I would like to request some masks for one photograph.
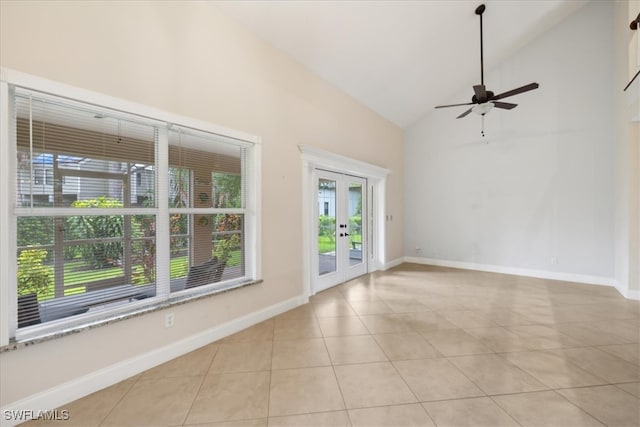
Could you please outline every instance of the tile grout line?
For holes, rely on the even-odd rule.
[[[141,373],[133,382],[132,380],[132,384],[127,390],[117,401],[111,408],[98,424],[98,426],[102,426],[114,410],[122,401],[139,381],[142,377]]]
[[[185,425],[186,422],[190,415],[196,400],[201,391],[205,381],[208,375],[213,364],[214,360],[218,353],[222,344],[218,343],[205,372],[199,385],[198,389],[194,395],[194,397],[187,411],[186,412],[181,425]],[[214,344],[212,343],[207,345]]]

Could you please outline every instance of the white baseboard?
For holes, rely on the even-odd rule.
[[[473,263],[457,261],[415,257],[405,257],[406,262],[438,266],[481,271],[531,277],[554,280],[606,286],[615,286],[615,278],[586,275],[538,270]]]
[[[627,293],[626,298],[634,300],[640,301],[640,290],[628,290]]]
[[[201,332],[165,346],[115,364],[9,404],[0,409],[0,426],[14,426],[20,420],[7,420],[6,414],[15,413],[10,411],[44,411],[51,410],[112,385],[213,342],[308,302],[303,296],[298,296]]]
[[[640,301],[640,290],[629,290],[628,288],[624,287],[616,280],[614,284],[615,287],[617,291],[627,299],[636,300]]]
[[[390,261],[380,265],[380,270],[385,271],[397,266],[407,261],[404,257],[401,257]]]

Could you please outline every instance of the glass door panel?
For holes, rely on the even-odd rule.
[[[362,240],[362,230],[363,232],[362,221],[363,191],[363,185],[359,182],[351,182],[350,180],[348,187],[348,204],[349,226],[349,265],[353,266],[363,262]]]
[[[336,255],[337,251],[336,242],[336,199],[337,181],[324,178],[319,178],[318,183],[318,222],[317,236],[318,244],[317,248],[318,264],[318,271],[320,276],[335,272],[337,269],[337,260]]]

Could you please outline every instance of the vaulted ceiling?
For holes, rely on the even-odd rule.
[[[473,11],[482,1],[224,1],[215,3],[221,11],[377,113],[405,129],[431,111],[435,105],[452,101],[463,102],[467,100],[452,100],[451,96],[465,87],[479,83],[479,20]],[[586,0],[484,0],[487,7],[484,17],[484,49],[485,69],[489,70],[529,41],[555,25],[584,5]]]

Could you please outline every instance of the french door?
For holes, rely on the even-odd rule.
[[[313,291],[317,292],[367,273],[367,254],[368,240],[366,207],[367,182],[364,178],[315,169],[315,193],[314,198],[317,202],[317,208],[314,214],[314,253],[314,270]]]

